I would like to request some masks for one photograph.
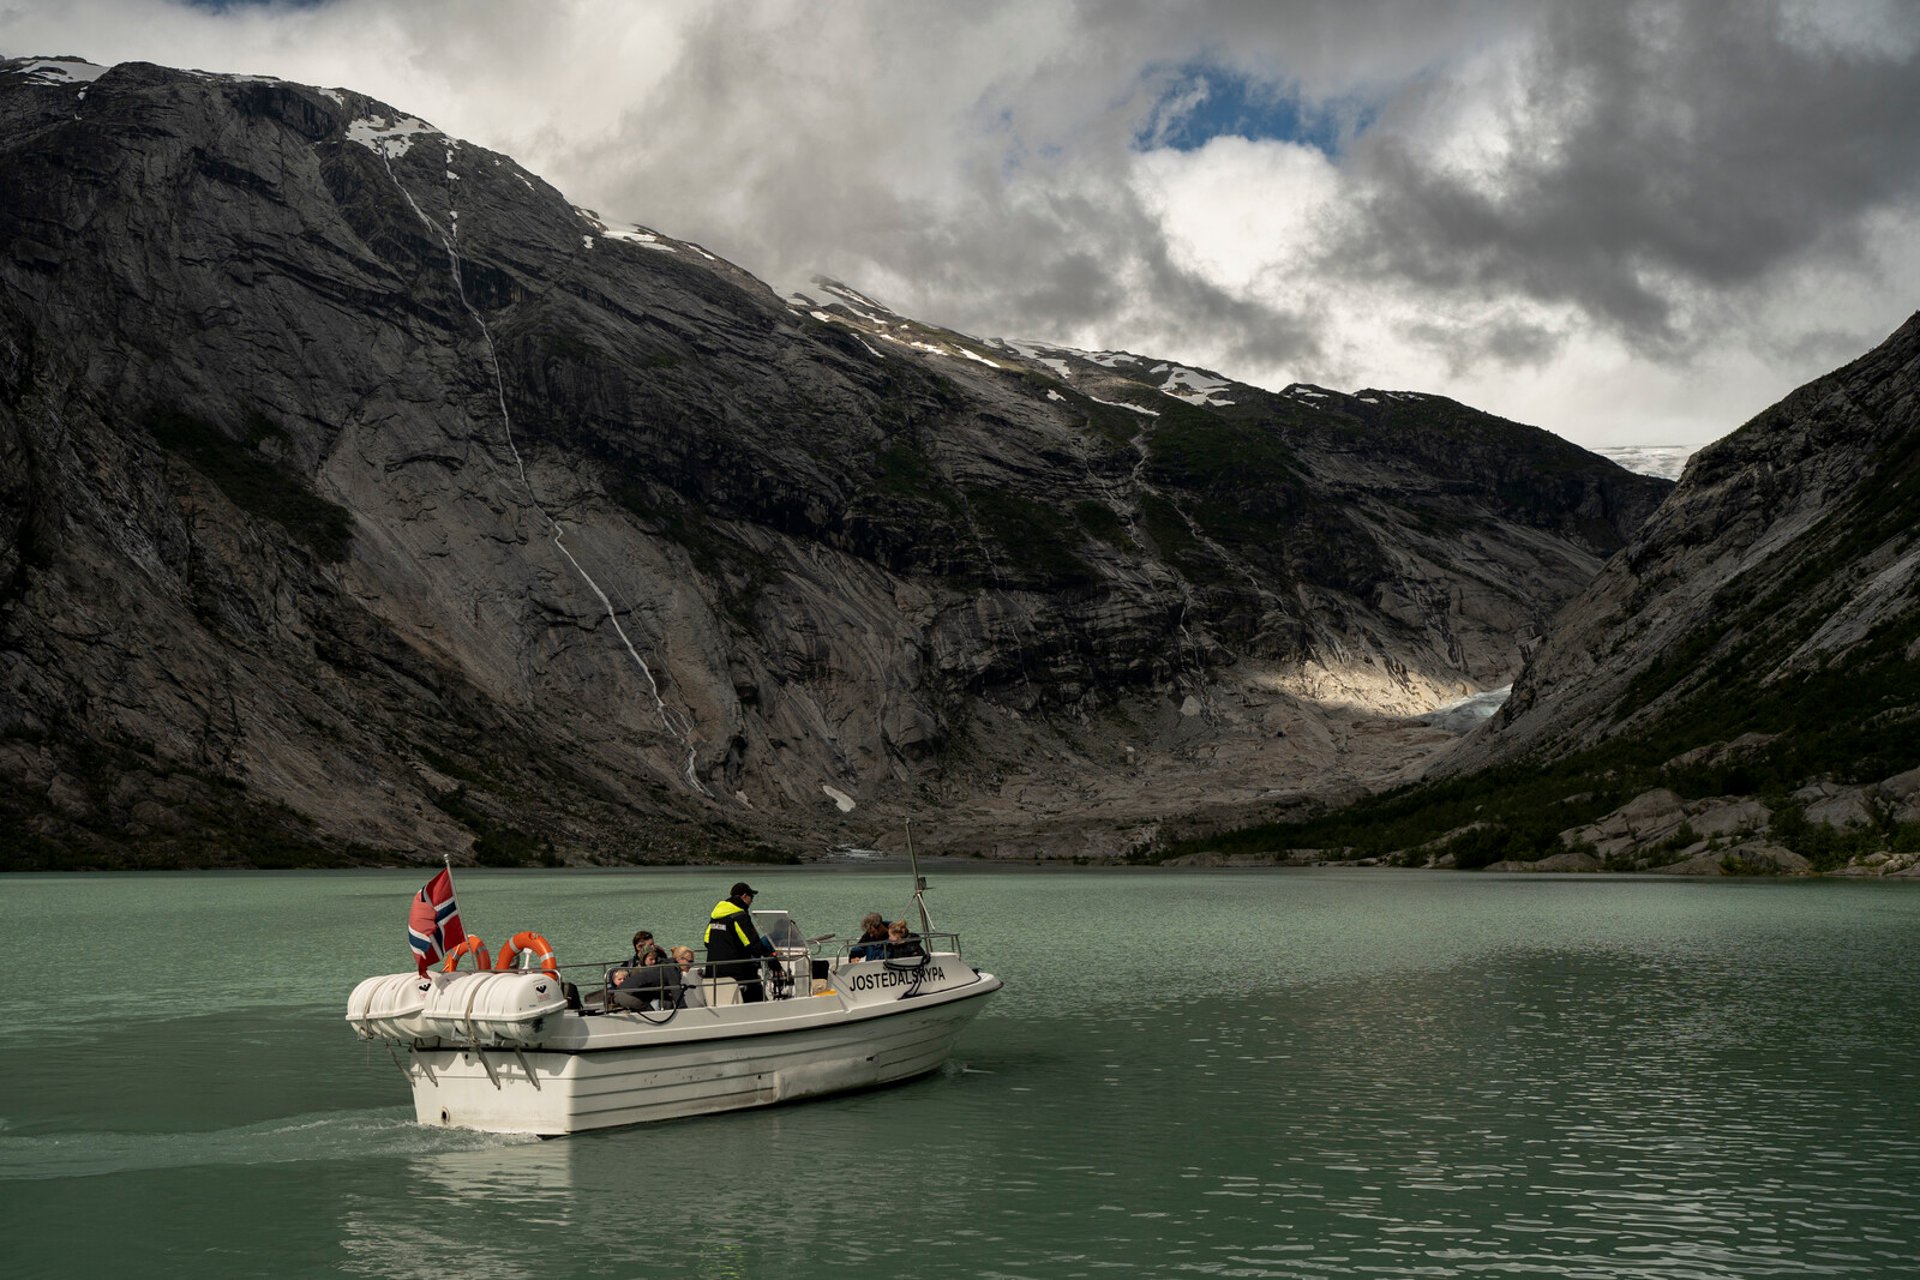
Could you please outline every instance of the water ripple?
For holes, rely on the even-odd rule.
[[[103,1195],[128,1233],[200,1276],[292,1273],[438,1277],[450,1258],[486,1276],[835,1276],[861,1272],[1047,1280],[1115,1274],[1381,1280],[1520,1276],[1599,1280],[1912,1279],[1920,1252],[1920,989],[1920,896],[1903,888],[1334,874],[987,875],[944,878],[942,912],[1010,987],[967,1033],[951,1068],[899,1090],[534,1145],[411,1126],[393,1066],[350,1041],[337,1016],[352,964],[273,973],[222,1005],[218,983],[249,968],[163,970],[99,1003],[24,992],[0,1042],[0,1076],[11,1083],[0,1128],[1,1231],[30,1275],[125,1269],[113,1241],[92,1228]],[[177,923],[246,937],[288,883],[308,891],[317,930],[391,951],[394,926],[384,879],[347,877],[293,881],[85,881],[97,904],[39,895],[64,937]],[[572,919],[569,954],[631,931],[635,899],[655,926],[679,908],[704,913],[712,888],[665,876],[485,878],[463,879],[463,907],[520,920]],[[847,897],[883,903],[877,879],[768,871],[770,896]],[[37,924],[17,894],[0,918],[30,944]],[[256,1238],[227,1226],[236,1214],[273,1215],[277,1228]],[[132,1062],[160,1086],[128,1089]]]
[[[535,1138],[427,1128],[411,1122],[411,1107],[364,1112],[303,1115],[211,1132],[136,1133],[100,1131],[52,1136],[17,1136],[0,1132],[0,1181],[76,1178],[167,1169],[423,1157],[442,1163],[458,1155],[476,1152],[497,1153],[505,1149],[540,1142]]]

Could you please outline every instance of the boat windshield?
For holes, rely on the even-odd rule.
[[[788,912],[783,910],[773,911],[753,910],[752,915],[755,926],[762,936],[779,949],[806,948],[807,940]]]

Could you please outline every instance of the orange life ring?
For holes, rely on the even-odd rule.
[[[476,953],[476,970],[485,971],[492,967],[487,949],[482,939],[477,936],[470,935],[446,954],[442,972],[452,972],[456,970],[461,957],[469,953]]]
[[[514,935],[498,952],[493,966],[496,971],[516,969],[519,955],[522,951],[532,952],[542,970],[557,976],[557,963],[551,945],[542,935],[531,931],[523,931]]]

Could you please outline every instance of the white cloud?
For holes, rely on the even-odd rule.
[[[1334,164],[1315,147],[1277,141],[1255,141],[1223,135],[1192,151],[1155,150],[1138,155],[1133,166],[1133,190],[1147,212],[1154,217],[1176,263],[1223,289],[1278,294],[1311,286],[1334,221],[1338,218],[1345,185]]]

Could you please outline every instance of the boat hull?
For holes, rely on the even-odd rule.
[[[635,1015],[575,1016],[540,1048],[413,1048],[405,1063],[420,1124],[549,1136],[762,1106],[890,1084],[934,1071],[949,1058],[959,1033],[1001,983],[986,973],[960,987],[916,993],[917,998],[857,1002],[832,994],[819,999],[679,1011],[663,1024]]]

